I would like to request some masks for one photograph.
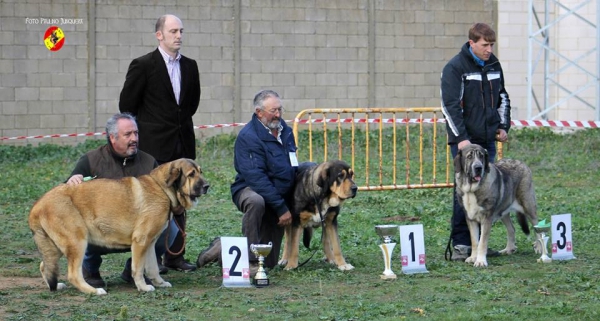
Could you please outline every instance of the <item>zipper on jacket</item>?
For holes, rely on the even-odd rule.
[[[490,94],[491,108],[492,110],[496,109],[494,107],[495,105],[493,99],[493,89],[492,82],[488,80],[489,85],[490,89]]]

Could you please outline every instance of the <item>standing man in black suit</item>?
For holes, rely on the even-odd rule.
[[[160,164],[184,157],[192,159],[196,158],[196,145],[192,117],[197,110],[200,98],[200,88],[199,73],[196,61],[179,54],[182,43],[183,27],[182,21],[174,15],[163,15],[156,21],[155,34],[159,44],[156,50],[133,60],[129,67],[120,97],[119,108],[121,112],[128,112],[136,116],[139,128],[139,149],[152,155]],[[175,241],[165,255],[163,263],[165,267],[182,271],[192,271],[196,269],[195,265],[190,264],[184,259],[185,249],[185,230],[186,214],[183,208],[174,208],[173,213],[180,230]]]

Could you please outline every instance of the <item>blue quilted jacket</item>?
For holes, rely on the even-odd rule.
[[[236,139],[234,150],[234,164],[237,175],[231,186],[231,192],[233,199],[240,190],[249,187],[264,198],[266,205],[270,207],[280,216],[287,212],[288,208],[285,199],[291,199],[294,184],[296,167],[291,166],[289,152],[296,152],[296,146],[292,129],[282,121],[283,129],[281,133],[282,145],[263,125],[254,113],[252,120],[241,130]]]

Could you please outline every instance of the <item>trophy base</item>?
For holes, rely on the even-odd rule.
[[[386,275],[387,274],[383,274],[379,276],[381,277],[379,278],[384,279],[395,279],[397,278],[396,274]]]
[[[254,279],[253,281],[253,285],[258,288],[265,287],[269,286],[270,282],[269,283],[269,279]]]

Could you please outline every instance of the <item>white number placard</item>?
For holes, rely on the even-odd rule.
[[[221,237],[221,246],[223,286],[228,287],[251,287],[250,279],[249,260],[248,246],[246,237]]]
[[[402,269],[403,274],[428,273],[426,266],[426,261],[423,226],[422,224],[418,224],[414,225],[404,225],[399,227],[400,231],[400,236],[401,252],[400,254]]]
[[[552,260],[567,260],[574,259],[571,226],[571,214],[561,214],[557,215],[552,215],[551,219],[552,237]]]

